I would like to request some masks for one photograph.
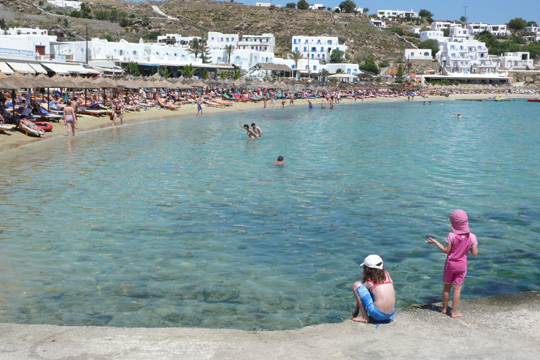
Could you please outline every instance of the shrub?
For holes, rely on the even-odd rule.
[[[401,36],[405,35],[404,34],[404,32],[402,28],[393,26],[394,27],[390,28],[390,31],[395,33]]]
[[[390,65],[388,61],[384,60],[385,61],[381,61],[379,64],[379,67],[382,68],[389,67]]]

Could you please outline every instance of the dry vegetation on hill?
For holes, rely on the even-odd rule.
[[[134,42],[151,33],[155,34],[177,33],[187,36],[205,36],[209,30],[227,33],[254,34],[273,33],[276,38],[276,56],[284,56],[291,51],[291,39],[293,35],[318,35],[337,36],[349,46],[348,61],[361,63],[369,57],[377,62],[384,60],[392,62],[400,61],[403,49],[412,46],[394,33],[389,31],[381,31],[369,26],[369,17],[353,14],[338,14],[327,11],[314,11],[280,8],[271,9],[213,0],[171,0],[156,2],[140,2],[105,0],[85,2],[91,9],[90,15],[92,19],[77,18],[70,15],[68,10],[50,6],[46,1],[14,0],[0,0],[0,19],[4,19],[8,26],[39,27],[51,30],[65,30],[65,40],[81,40],[85,33],[85,27],[88,23],[89,37],[107,37],[116,41],[123,39]],[[153,11],[152,5],[158,6],[164,13],[179,20],[171,20]],[[96,20],[99,13],[101,18],[112,12],[117,15],[115,19]]]

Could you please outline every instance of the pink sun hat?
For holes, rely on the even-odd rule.
[[[463,210],[459,209],[454,211],[453,211],[449,218],[451,222],[452,226],[452,229],[454,233],[460,235],[470,233],[467,214]]]

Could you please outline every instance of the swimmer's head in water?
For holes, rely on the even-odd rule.
[[[242,126],[246,129],[249,129],[249,125],[248,124],[244,124],[244,126]]]
[[[278,156],[277,161],[282,162],[284,159],[282,156]]]
[[[257,125],[254,123],[251,124],[252,128],[253,127]]]

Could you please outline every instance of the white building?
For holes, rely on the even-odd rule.
[[[430,49],[405,49],[403,55],[403,59],[404,61],[411,60],[431,60],[433,59],[432,54],[432,50]]]
[[[373,27],[375,27],[381,29],[386,29],[387,27],[387,25],[385,21],[381,20],[379,20],[371,18],[369,22],[369,25]]]
[[[326,10],[326,6],[325,6],[322,4],[314,4],[309,6],[309,10]]]
[[[190,64],[202,64],[202,60],[189,53],[186,47],[182,47],[162,44],[151,44],[142,42],[142,40],[138,43],[130,43],[124,40],[117,42],[109,42],[105,39],[93,38],[88,43],[88,57],[89,61],[100,62],[107,62],[124,63],[135,62],[140,65],[153,66],[184,66]],[[86,41],[78,41],[76,42],[65,42],[57,43],[53,46],[55,57],[61,57],[69,60],[83,62],[86,60]]]
[[[36,28],[11,28],[4,32],[4,35],[0,35],[0,56],[6,56],[12,58],[26,59],[31,58],[41,60],[51,58],[51,44],[57,41],[56,36],[49,36],[47,30]]]
[[[468,25],[467,23],[467,28],[470,32],[471,34],[475,35],[480,33],[486,31],[496,36],[500,35],[505,36],[509,34],[507,30],[507,26],[505,25],[492,25],[484,23],[469,23]]]
[[[233,48],[237,48],[239,39],[239,34],[225,34],[217,32],[208,32],[207,45],[212,49],[224,49],[228,46],[233,46]]]
[[[390,19],[403,18],[418,18],[418,13],[417,13],[411,9],[410,11],[398,10],[377,10],[376,14],[378,18]]]
[[[441,49],[436,55],[437,59],[447,74],[465,75],[480,74],[495,74],[497,70],[497,64],[492,61],[488,54],[488,50],[484,43],[474,39],[468,30],[457,25],[450,28],[450,37],[447,42],[442,43]]]
[[[421,31],[420,34],[420,42],[423,42],[427,40],[437,40],[440,44],[446,41],[447,41],[448,38],[444,37],[444,35],[443,31],[439,31],[429,30],[427,31]]]
[[[179,34],[165,34],[167,35],[159,36],[157,38],[157,43],[160,44],[167,45],[182,46],[187,48],[192,41],[196,39],[200,41],[201,40],[203,40],[199,37],[183,37]]]
[[[453,25],[462,25],[460,24],[455,22],[447,21],[433,21],[431,24],[431,30],[436,31],[442,31],[446,29],[451,29],[449,28]]]
[[[304,58],[319,60],[323,62],[328,62],[331,54],[334,50],[340,50],[345,54],[347,50],[347,46],[343,44],[339,44],[338,37],[314,36],[292,36],[292,43],[291,52],[300,52]]]
[[[82,2],[77,1],[65,0],[47,0],[48,3],[58,7],[63,7],[63,8],[67,7],[72,8],[76,10],[80,10]]]
[[[527,26],[529,27],[525,27],[524,31],[532,34],[523,36],[524,39],[528,41],[535,42],[539,42],[540,40],[540,26]]]
[[[500,67],[507,69],[533,69],[534,65],[533,66],[533,61],[530,57],[530,52],[506,52],[500,58]]]
[[[274,53],[275,49],[275,38],[273,34],[264,34],[260,35],[242,35],[239,40],[237,45],[238,49],[245,50],[250,50],[270,52]]]

